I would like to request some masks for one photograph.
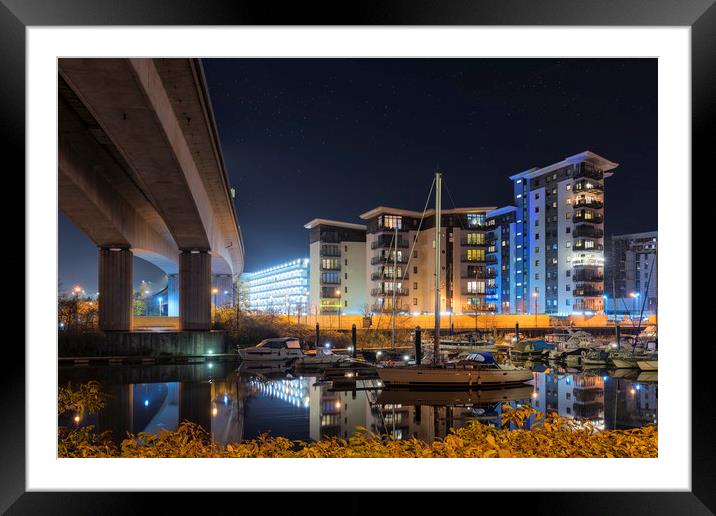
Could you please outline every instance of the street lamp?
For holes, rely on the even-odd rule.
[[[534,302],[534,306],[535,324],[535,329],[537,326],[537,305],[538,291],[537,293],[536,291],[532,293],[532,295]]]
[[[634,315],[638,312],[638,299],[641,293],[637,292],[631,292],[629,296],[633,298]],[[633,318],[634,316],[632,316],[632,320]]]
[[[216,315],[216,303],[217,299],[216,297],[219,291],[218,288],[212,288],[211,292],[213,295],[213,301],[214,315]]]
[[[607,316],[607,322],[609,317],[608,310],[608,297],[606,294],[602,296],[604,300],[604,311]]]
[[[335,293],[338,298],[339,303],[338,308],[338,327],[340,330],[341,324],[341,307],[342,303],[341,298],[341,290],[337,288],[335,291]]]

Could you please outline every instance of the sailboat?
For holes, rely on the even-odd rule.
[[[380,367],[376,370],[381,380],[386,386],[457,387],[496,387],[522,384],[531,380],[533,376],[532,371],[514,366],[510,363],[499,363],[491,353],[472,353],[462,360],[441,362],[440,347],[440,312],[441,242],[441,196],[442,176],[441,172],[435,172],[435,298],[434,315],[435,323],[433,345],[433,364],[420,365],[421,358],[416,352],[416,365],[397,367]]]

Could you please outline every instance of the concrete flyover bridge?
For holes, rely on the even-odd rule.
[[[183,330],[209,330],[211,323],[212,287],[221,291],[232,290],[233,281],[243,270],[243,242],[233,203],[234,194],[224,164],[201,63],[194,59],[114,59],[59,59],[58,97],[59,191],[59,209],[97,245],[99,250],[99,282],[100,328],[107,331],[128,331],[132,329],[132,257],[136,255],[158,266],[169,275],[169,315],[178,315]]]

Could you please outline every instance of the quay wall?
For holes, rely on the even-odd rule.
[[[222,354],[227,353],[228,341],[224,331],[212,331],[208,332],[196,331],[148,331],[140,332],[120,332],[84,334],[58,334],[58,357],[94,357],[98,356],[117,357],[137,357],[198,356]]]
[[[441,316],[441,329],[446,330],[452,326],[455,330],[489,330],[494,329],[503,330],[514,329],[517,323],[522,328],[553,328],[557,330],[561,328],[605,328],[614,326],[614,319],[608,319],[605,314],[598,314],[590,316],[572,316],[556,318],[545,314],[529,315],[486,314],[477,316],[465,315]],[[390,314],[372,315],[370,326],[364,326],[364,317],[360,315],[325,315],[288,316],[289,321],[313,327],[318,322],[323,329],[332,329],[349,330],[354,323],[358,329],[367,328],[391,330],[392,322]],[[432,329],[434,325],[434,317],[430,315],[398,315],[395,319],[395,327],[414,329],[417,325],[424,329]],[[642,327],[646,324],[656,324],[656,316],[649,316],[648,322],[642,323]],[[633,323],[625,317],[620,323],[631,326]],[[277,319],[286,319],[287,315],[277,315]]]

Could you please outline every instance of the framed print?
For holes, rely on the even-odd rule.
[[[8,153],[26,173],[26,348],[7,346],[7,370],[2,380],[6,419],[1,446],[4,469],[0,507],[11,512],[130,512],[137,497],[124,491],[342,491],[359,508],[370,491],[514,491],[516,504],[584,512],[713,513],[713,447],[707,345],[692,346],[691,171],[705,168],[713,124],[716,10],[710,1],[591,3],[369,3],[352,15],[311,9],[273,11],[246,4],[180,2],[174,6],[2,0],[3,107]]]

